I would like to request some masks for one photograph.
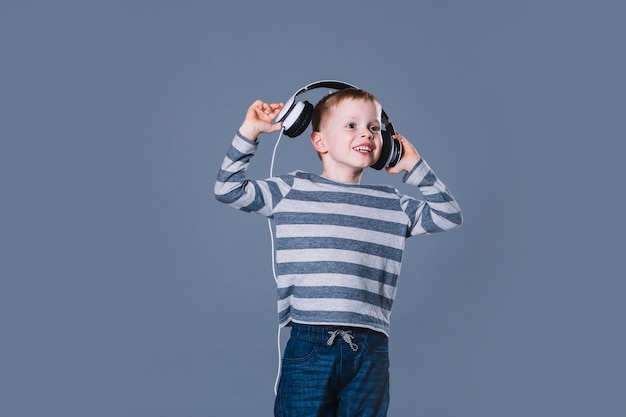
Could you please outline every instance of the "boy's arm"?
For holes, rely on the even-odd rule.
[[[387,168],[387,172],[394,173],[406,172],[402,180],[407,184],[417,186],[425,200],[420,200],[407,196],[403,196],[401,202],[404,210],[411,219],[410,235],[429,234],[453,229],[461,225],[462,217],[459,205],[445,185],[436,175],[423,158],[422,159],[410,142],[400,135],[395,136],[402,142],[403,150],[403,156],[395,167]]]
[[[258,100],[249,107],[245,119],[233,141],[221,165],[214,188],[215,197],[219,201],[241,210],[268,216],[272,214],[273,206],[281,199],[284,192],[290,186],[281,179],[276,178],[265,181],[247,180],[246,171],[252,157],[258,148],[257,136],[261,133],[267,133],[280,129],[280,123],[272,123],[271,121],[282,107],[282,104],[267,104]]]

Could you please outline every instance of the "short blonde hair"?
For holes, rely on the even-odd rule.
[[[382,113],[382,106],[375,96],[368,92],[367,91],[355,88],[349,88],[336,91],[323,97],[315,106],[313,112],[311,122],[313,131],[319,131],[324,120],[327,115],[331,110],[342,102],[349,99],[358,100],[364,100],[374,103],[378,109],[379,113]]]

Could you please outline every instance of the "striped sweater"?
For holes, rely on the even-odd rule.
[[[415,235],[445,231],[459,226],[462,220],[459,206],[447,189],[422,158],[403,178],[404,183],[417,186],[423,197],[423,201],[399,193],[395,188],[388,186],[339,183],[314,174],[300,171],[264,180],[250,180],[246,178],[246,169],[259,144],[236,135],[219,171],[214,190],[217,199],[235,208],[273,218],[275,229],[276,270],[279,324],[284,326],[291,322],[319,325],[340,325],[369,328],[389,335],[390,316],[406,238]]]

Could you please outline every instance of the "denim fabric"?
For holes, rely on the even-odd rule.
[[[290,338],[285,349],[275,405],[275,417],[386,417],[389,401],[389,370],[388,339],[386,335],[376,331],[360,328],[325,326],[312,326],[293,323]]]

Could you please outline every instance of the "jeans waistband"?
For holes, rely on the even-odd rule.
[[[312,342],[327,344],[330,336],[337,331],[348,332],[354,336],[354,340],[358,342],[358,340],[367,340],[373,338],[388,338],[385,334],[371,329],[358,327],[343,326],[310,325],[291,322],[291,337]]]

